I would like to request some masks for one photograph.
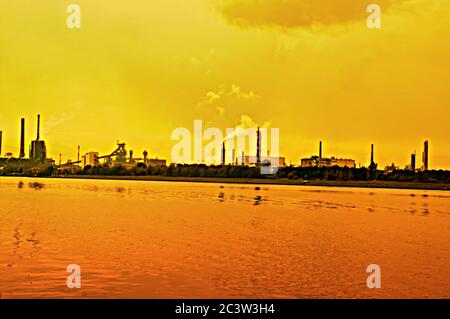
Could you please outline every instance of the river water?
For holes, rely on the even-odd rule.
[[[18,178],[2,177],[0,181],[0,298],[309,298],[383,298],[450,297],[450,193],[442,191],[400,190],[298,186],[282,186],[162,182]],[[69,289],[66,284],[68,264],[77,264],[81,269],[81,289]],[[381,289],[369,289],[365,283],[369,274],[366,270],[371,263],[381,267]],[[32,182],[42,183],[44,188],[33,188],[28,185]],[[20,180],[24,183],[22,188],[18,187]]]

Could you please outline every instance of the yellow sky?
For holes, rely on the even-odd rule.
[[[368,30],[366,7],[370,1],[352,0],[333,1],[329,0],[207,0],[61,1],[1,0],[0,8],[0,128],[4,133],[3,150],[18,154],[20,117],[27,117],[27,141],[35,137],[35,115],[42,114],[42,136],[46,141],[50,156],[75,159],[78,143],[84,152],[94,150],[104,154],[113,151],[117,140],[123,141],[138,155],[145,149],[152,155],[169,159],[174,142],[170,140],[172,130],[178,127],[193,128],[193,119],[202,119],[206,125],[223,129],[239,125],[243,118],[280,128],[280,152],[296,165],[300,158],[316,154],[319,139],[324,140],[324,156],[351,157],[363,165],[369,162],[370,143],[376,143],[376,161],[383,167],[392,162],[404,167],[415,149],[420,156],[424,139],[430,140],[430,164],[432,168],[450,168],[450,40],[450,2],[439,0],[390,0],[376,1],[382,6],[382,29]],[[66,27],[66,7],[73,2],[81,5],[81,30],[71,30]]]

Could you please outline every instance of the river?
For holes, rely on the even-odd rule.
[[[436,191],[298,186],[98,180],[44,179],[0,177],[0,298],[407,298],[450,297],[450,192]],[[81,289],[69,289],[66,284],[68,264],[80,265],[81,273]],[[366,269],[371,263],[381,267],[381,289],[368,289]],[[29,186],[33,182],[42,183],[43,188]]]

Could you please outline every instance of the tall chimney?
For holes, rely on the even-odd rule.
[[[133,163],[133,150],[131,150],[129,151],[130,163]]]
[[[415,152],[411,154],[411,171],[415,172],[416,162],[416,154]]]
[[[20,153],[19,158],[21,158],[25,157],[25,120],[23,117],[21,120],[21,131],[20,148]]]
[[[222,149],[222,165],[225,165],[225,159],[226,159],[225,157],[226,155],[225,142],[223,142]]]
[[[80,159],[80,145],[78,145],[77,154],[77,161],[79,165]]]
[[[319,158],[322,158],[322,141],[320,141],[319,146]]]
[[[261,163],[261,138],[260,129],[258,126],[257,135],[257,163],[255,164],[260,165]]]
[[[2,150],[2,131],[0,131],[0,156],[1,158]]]
[[[371,144],[371,167],[374,163],[374,144]]]
[[[425,141],[424,144],[423,161],[423,170],[426,171],[428,170],[428,165],[429,165],[428,161],[429,157],[429,146],[428,141]]]
[[[40,136],[40,114],[38,114],[37,123],[37,140],[39,140]]]

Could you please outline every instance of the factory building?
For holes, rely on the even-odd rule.
[[[46,160],[47,157],[46,148],[45,142],[42,140],[40,140],[40,115],[38,115],[37,124],[37,136],[36,140],[32,141],[31,143],[29,159],[33,162],[43,164]],[[22,151],[22,146],[21,149]]]
[[[333,157],[329,158],[322,157],[322,142],[320,142],[319,145],[319,156],[312,156],[309,158],[305,158],[301,159],[301,167],[335,167],[333,166],[344,167],[354,168],[356,167],[355,160],[351,159],[342,159]]]
[[[266,166],[272,166],[285,167],[285,157],[260,156],[252,156],[244,155],[243,158],[243,165],[248,166],[252,166],[256,165],[257,166],[261,165]]]
[[[311,156],[313,157],[301,159],[301,167],[335,167],[333,166],[344,167],[355,168],[356,164],[355,165],[355,160],[349,159],[342,159],[333,157],[329,158],[321,158],[317,156]]]
[[[400,169],[399,167],[394,164],[396,163],[392,163],[392,164],[385,167],[384,172],[387,173],[391,173],[395,171]]]
[[[156,159],[147,159],[146,165],[149,167],[159,167],[166,166],[166,160],[162,159],[154,158]]]
[[[88,166],[86,165],[94,166],[99,164],[99,153],[97,152],[92,152],[94,151],[87,153],[86,154],[82,156],[82,159],[83,167]]]

